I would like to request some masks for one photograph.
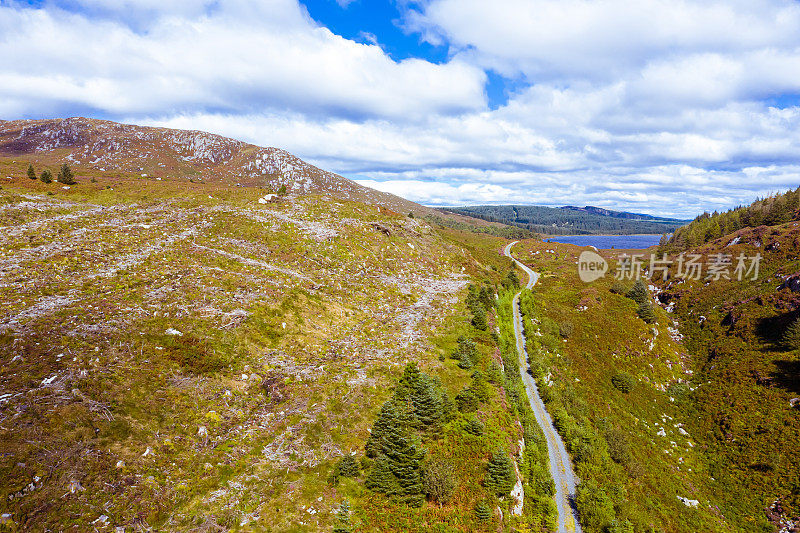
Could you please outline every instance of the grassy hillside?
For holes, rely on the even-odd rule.
[[[789,519],[797,523],[800,515],[800,465],[796,460],[800,438],[800,384],[798,345],[785,341],[785,335],[800,313],[800,298],[795,280],[800,270],[800,223],[792,222],[774,226],[747,227],[691,250],[701,255],[703,262],[712,261],[715,254],[730,254],[734,269],[739,255],[762,256],[757,280],[750,274],[740,281],[731,273],[731,279],[685,281],[675,278],[659,283],[664,292],[659,295],[660,300],[673,306],[682,326],[681,331],[692,354],[693,390],[690,398],[697,415],[692,425],[708,458],[710,473],[717,481],[717,492],[725,512],[745,530],[771,531]]]
[[[691,359],[680,342],[670,315],[657,309],[658,323],[648,324],[637,316],[635,301],[611,291],[613,280],[606,278],[587,285],[578,279],[576,266],[578,247],[524,240],[514,248],[514,255],[543,274],[538,285],[521,300],[532,363],[530,371],[537,380],[544,399],[573,458],[580,481],[577,502],[585,532],[652,531],[656,532],[731,531],[732,525],[720,508],[716,485],[710,481],[709,466],[700,449],[692,411],[681,395],[692,378]]]
[[[543,531],[552,520],[541,438],[526,412],[507,329],[491,298],[484,308],[486,324],[474,324],[474,302],[467,306],[468,283],[500,291],[511,262],[500,255],[503,239],[450,228],[434,229],[425,222],[381,207],[316,195],[287,196],[269,204],[259,202],[264,190],[204,182],[179,182],[72,165],[79,183],[70,187],[25,178],[28,160],[0,158],[0,175],[5,176],[0,193],[0,459],[0,506],[6,530],[112,529],[178,531],[328,531],[343,525],[339,513],[346,501],[351,531],[494,531],[500,529]],[[376,462],[364,450],[383,405],[394,396],[407,363],[414,362],[456,407],[436,431],[410,434],[424,452],[417,474],[440,462],[451,465],[455,487],[449,498],[416,506],[364,486]],[[514,515],[515,499],[489,481],[492,461],[511,466],[525,504],[522,514]],[[455,357],[459,336],[476,342],[477,354],[468,369]],[[344,457],[355,458],[356,471],[341,469]],[[477,394],[477,404],[463,403],[464,395]]]

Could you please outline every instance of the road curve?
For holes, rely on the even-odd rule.
[[[576,479],[569,456],[562,440],[557,432],[540,396],[535,381],[527,371],[528,361],[522,322],[522,318],[519,308],[519,300],[522,290],[514,296],[513,302],[514,328],[519,359],[520,373],[526,389],[530,405],[535,415],[537,422],[545,434],[548,450],[550,471],[554,481],[556,490],[555,499],[558,513],[557,532],[562,533],[577,533],[582,531],[578,519],[577,513],[571,503],[576,491]],[[504,254],[509,257],[528,274],[529,280],[525,289],[531,289],[539,279],[539,274],[535,272],[511,256],[511,247],[519,241],[514,241],[505,247]]]

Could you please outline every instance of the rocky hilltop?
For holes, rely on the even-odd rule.
[[[399,197],[362,186],[337,174],[318,168],[279,148],[257,146],[233,139],[201,131],[148,127],[77,117],[61,119],[0,121],[0,155],[26,158],[43,163],[60,159],[101,173],[118,171],[170,180],[197,181],[263,188],[277,192],[284,185],[288,192],[295,194],[322,193],[341,199],[359,201],[385,207],[403,213],[433,211]]]

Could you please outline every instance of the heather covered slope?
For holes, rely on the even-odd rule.
[[[523,294],[519,307],[523,313],[531,373],[572,458],[579,481],[576,503],[584,532],[631,531],[678,533],[738,531],[718,508],[719,499],[709,483],[709,469],[699,444],[701,437],[692,425],[695,417],[678,394],[692,378],[691,360],[669,313],[657,308],[657,323],[649,324],[637,316],[635,301],[613,291],[614,279],[610,276],[587,284],[579,279],[576,265],[581,249],[572,245],[525,240],[514,246],[514,256],[540,273],[540,279],[530,294]],[[610,259],[611,251],[600,251]]]
[[[674,309],[692,357],[693,390],[689,397],[696,415],[690,423],[708,459],[710,473],[715,480],[723,511],[744,529],[772,531],[773,527],[800,523],[800,464],[797,460],[800,440],[800,346],[786,341],[786,333],[800,315],[800,222],[789,222],[770,226],[745,227],[690,250],[709,261],[719,254],[732,257],[731,274],[739,256],[762,255],[757,280],[751,274],[740,281],[734,275],[711,282],[673,279],[660,283],[659,300]],[[705,223],[717,221],[713,217]]]
[[[101,174],[140,176],[144,175],[185,182],[192,180],[221,184],[260,187],[276,193],[283,185],[292,194],[319,193],[343,199],[379,205],[404,213],[430,214],[434,211],[390,194],[367,188],[336,174],[318,168],[281,149],[261,147],[206,132],[137,126],[87,118],[75,117],[63,119],[0,121],[0,154],[56,167],[64,161]]]
[[[112,174],[73,165],[79,184],[69,187],[24,178],[28,160],[2,158],[0,200],[0,509],[8,526],[22,530],[65,529],[196,531],[331,531],[342,503],[349,501],[354,531],[425,531],[430,524],[448,524],[447,531],[493,530],[524,525],[541,531],[550,519],[546,502],[532,492],[537,477],[535,426],[523,426],[497,369],[502,360],[496,337],[472,325],[463,301],[468,282],[497,283],[507,272],[509,261],[499,255],[502,239],[450,229],[435,229],[423,221],[376,206],[316,194],[288,195],[275,202],[261,204],[262,189]],[[479,381],[480,401],[424,440],[425,456],[455,465],[456,488],[448,501],[411,508],[364,486],[370,463],[364,457],[369,431],[410,360],[439,383],[450,399]],[[519,517],[510,512],[516,501],[508,495],[499,499],[485,483],[489,461],[498,456],[507,466],[522,458],[523,436],[528,438],[524,464],[520,460],[518,492],[527,502]],[[461,335],[476,341],[480,361],[466,371],[451,356]],[[352,453],[361,468],[355,479],[330,480],[340,459]]]
[[[800,463],[796,460],[800,438],[800,346],[789,334],[800,316],[800,222],[796,222],[795,190],[728,213],[702,216],[676,234],[677,238],[661,248],[675,259],[679,253],[696,254],[704,267],[700,280],[678,278],[676,262],[670,267],[668,280],[653,279],[648,300],[659,304],[652,326],[637,316],[637,304],[625,294],[633,282],[615,283],[611,275],[589,284],[577,280],[578,247],[525,241],[515,254],[544,275],[527,308],[535,338],[530,352],[541,356],[533,368],[575,458],[585,497],[577,499],[586,530],[598,530],[615,520],[630,521],[636,531],[796,531],[800,521]],[[747,269],[756,255],[761,256],[757,278],[753,269],[739,280],[735,269],[742,255]],[[724,275],[708,277],[710,262],[730,261]],[[617,254],[601,250],[614,268]],[[650,270],[649,252],[643,256],[645,273]]]

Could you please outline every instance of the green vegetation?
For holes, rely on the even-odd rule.
[[[595,233],[606,234],[632,234],[643,233],[652,234],[671,233],[687,221],[614,211],[588,206],[584,208],[568,207],[557,208],[525,205],[503,205],[501,206],[473,206],[458,208],[448,208],[452,212],[489,221],[512,225],[534,232],[551,235],[589,234]],[[509,236],[509,238],[525,238]]]
[[[632,389],[635,383],[635,378],[629,374],[622,372],[618,372],[613,375],[611,379],[612,384],[615,388],[621,392],[625,393],[629,393]]]
[[[706,458],[698,444],[700,437],[690,427],[694,416],[683,389],[690,375],[683,370],[682,347],[674,342],[663,310],[653,305],[658,322],[649,325],[637,316],[638,300],[651,300],[643,283],[633,288],[608,276],[589,285],[581,282],[574,267],[579,250],[568,245],[524,241],[514,247],[514,255],[542,274],[533,292],[523,291],[520,302],[532,375],[573,461],[576,474],[580,479],[576,503],[586,533],[681,531],[731,531],[726,513],[723,517],[714,507],[721,501],[710,478]],[[568,337],[562,335],[562,325],[570,322],[575,327]],[[679,498],[698,499],[698,508],[685,505]],[[549,247],[558,250],[556,255],[538,253]]]
[[[349,500],[344,500],[341,504],[338,511],[336,519],[337,519],[337,524],[333,529],[333,533],[351,533],[350,508]]]
[[[774,226],[784,224],[793,220],[798,220],[798,210],[800,206],[800,188],[760,199],[748,206],[741,206],[722,213],[704,213],[700,215],[687,225],[676,230],[670,240],[663,248],[667,250],[685,250],[689,248],[697,247],[718,238],[738,231],[744,228],[754,228],[760,226]]]
[[[51,171],[48,169],[46,169],[41,172],[40,179],[42,183],[48,184],[52,183],[53,180]]]
[[[783,336],[783,342],[789,349],[794,350],[800,350],[800,319],[796,319],[789,325],[785,332]]]
[[[493,455],[488,464],[485,483],[487,487],[498,496],[505,496],[512,490],[517,480],[513,465],[506,452],[498,449]]]
[[[36,180],[38,178],[37,177],[36,173],[32,164],[29,164],[28,168],[27,169],[27,177],[32,180]]]
[[[57,181],[65,185],[74,185],[77,183],[74,178],[71,168],[64,162],[61,167],[57,176]]]
[[[424,220],[432,225],[466,232],[479,233],[501,238],[514,239],[521,239],[536,238],[537,234],[529,230],[514,225],[481,223],[477,220],[468,218],[458,219],[451,216],[425,215]]]
[[[425,494],[430,501],[441,504],[445,504],[449,502],[454,493],[458,483],[453,463],[448,460],[441,458],[434,458],[427,461],[423,467],[423,486]]]

